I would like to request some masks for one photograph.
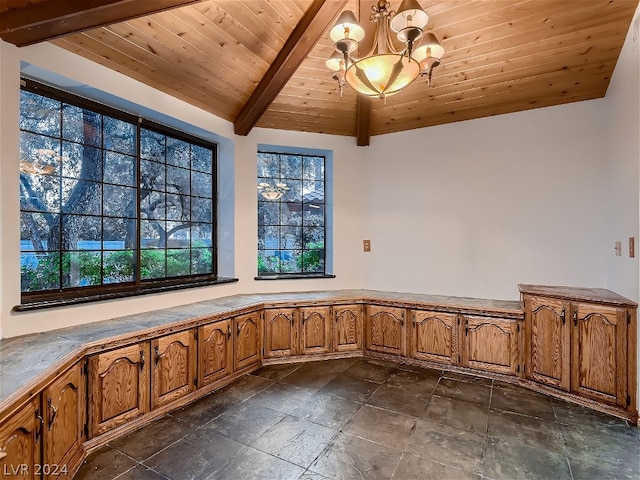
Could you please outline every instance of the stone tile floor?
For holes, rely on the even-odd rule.
[[[481,378],[364,359],[344,359],[300,364],[267,366],[143,428],[113,442],[90,455],[74,479],[79,480],[197,480],[288,479],[313,480],[336,479],[404,479],[408,480],[457,479],[640,479],[640,430],[621,420],[507,384]]]

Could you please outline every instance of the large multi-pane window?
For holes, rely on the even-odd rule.
[[[126,114],[28,81],[21,91],[20,132],[21,282],[24,302],[50,298],[69,298],[114,291],[135,292],[215,279],[215,182],[216,145]]]
[[[312,275],[325,274],[325,238],[326,234],[325,221],[325,157],[321,156],[266,152],[258,152],[258,277],[297,275]]]

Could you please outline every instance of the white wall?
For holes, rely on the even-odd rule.
[[[372,241],[372,251],[365,264],[367,288],[501,299],[519,299],[517,283],[604,287],[606,247],[604,229],[606,189],[602,182],[605,172],[603,126],[603,101],[596,100],[469,121],[373,138],[364,173],[367,186],[365,233]]]
[[[606,123],[605,157],[607,177],[607,213],[605,223],[607,250],[607,287],[638,302],[639,296],[639,276],[638,259],[639,237],[640,147],[640,47],[632,45],[632,39],[629,31],[607,91],[604,114]],[[634,258],[629,258],[628,237],[635,237],[636,249]],[[622,241],[622,256],[616,256],[614,250],[615,241]]]

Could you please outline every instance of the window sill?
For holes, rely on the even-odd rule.
[[[49,308],[95,302],[99,301],[132,297],[155,293],[159,293],[184,289],[237,282],[238,278],[224,277],[219,277],[214,280],[204,280],[199,282],[149,287],[143,287],[136,290],[113,292],[66,298],[39,300],[22,303],[13,307],[12,310],[16,312],[21,312]]]
[[[254,277],[254,280],[280,280],[303,279],[307,279],[330,278],[335,278],[337,275],[329,274],[275,274],[271,275],[267,275],[259,276]]]

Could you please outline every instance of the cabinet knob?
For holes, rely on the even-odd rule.
[[[561,317],[562,324],[565,325],[566,321],[565,313],[566,315],[565,307],[563,306],[560,317]]]
[[[143,371],[144,369],[145,363],[145,359],[144,352],[142,349],[140,352],[141,359],[140,357],[140,371]]]
[[[48,397],[47,403],[50,410],[49,421],[49,425],[48,427],[50,431],[55,420],[57,414],[57,410],[55,406],[52,403],[52,399]]]

